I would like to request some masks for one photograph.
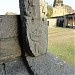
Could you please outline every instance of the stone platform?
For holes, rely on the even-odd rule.
[[[29,64],[30,65],[32,70],[34,73],[34,75],[75,75],[75,68],[69,65],[64,61],[60,59],[59,58],[54,56],[51,54],[46,54],[44,55],[32,58],[31,57],[27,57],[27,60]]]
[[[42,55],[37,57],[26,57],[27,60],[29,65],[29,67],[28,69],[26,66],[25,66],[22,60],[22,58],[19,58],[21,57],[11,60],[7,61],[9,62],[0,63],[0,75],[74,75],[75,71],[75,68],[69,65],[63,61],[56,57],[51,54],[44,54],[46,55]],[[28,72],[29,69],[30,68],[34,74]]]
[[[8,61],[8,62],[1,63],[0,66],[0,75],[29,75],[29,74],[26,68],[23,63],[21,58],[16,58],[16,59]]]

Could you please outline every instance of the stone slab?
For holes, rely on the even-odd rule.
[[[74,75],[75,71],[75,67],[73,67],[69,65],[66,63],[64,63],[66,62],[59,59],[59,58],[54,56],[51,54],[44,54],[46,55],[42,55],[37,57],[27,57],[28,62],[31,67],[31,68],[34,73],[34,75]]]

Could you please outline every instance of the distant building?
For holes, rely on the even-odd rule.
[[[54,0],[53,7],[53,13],[52,18],[48,20],[49,24],[49,26],[51,26],[56,27],[54,26],[64,27],[73,26],[71,27],[75,26],[75,12],[72,8],[71,6],[63,4],[63,0]],[[55,24],[56,24],[56,25],[55,26]]]
[[[71,7],[67,5],[62,5],[64,6],[57,6],[53,7],[53,16],[52,14],[53,17],[58,16],[62,16],[67,14],[71,14],[75,12],[74,11]]]
[[[75,12],[74,11],[71,6],[63,4],[63,0],[54,0],[53,9],[53,16],[52,14],[53,17],[58,16],[62,16],[67,14],[71,14]]]
[[[58,6],[63,6],[63,0],[54,0],[54,2],[53,7]]]
[[[5,15],[16,15],[16,13],[10,12],[6,12]]]

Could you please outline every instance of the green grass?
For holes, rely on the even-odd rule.
[[[57,28],[59,27],[55,28],[50,28],[49,26],[48,31],[48,51],[53,54],[64,60],[68,63],[74,66],[75,66],[75,61],[74,63],[75,59],[74,56],[75,58],[75,30],[74,29],[64,28]]]

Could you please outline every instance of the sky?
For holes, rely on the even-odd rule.
[[[0,15],[3,15],[7,12],[13,12],[19,14],[19,0],[0,0]],[[74,3],[75,5],[75,0],[64,0],[64,4],[66,4],[72,6],[73,9],[75,9]],[[55,0],[44,0],[47,2],[51,5],[52,3],[53,5],[53,1]]]
[[[7,12],[13,12],[19,14],[19,0],[0,0],[0,15],[3,15]]]

